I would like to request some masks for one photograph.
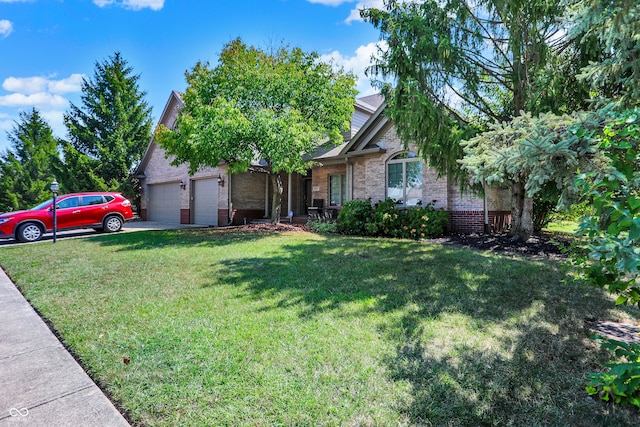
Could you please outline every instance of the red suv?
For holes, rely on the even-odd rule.
[[[116,232],[120,230],[125,222],[133,218],[131,202],[119,193],[111,192],[88,192],[62,195],[56,198],[56,206],[57,230],[64,230],[80,228],[93,228],[97,231]],[[53,231],[53,200],[51,199],[28,210],[5,213],[0,215],[0,239],[14,238],[19,241],[30,242],[40,240],[45,233]]]

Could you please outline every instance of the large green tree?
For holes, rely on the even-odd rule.
[[[50,184],[54,178],[53,166],[58,159],[57,142],[48,123],[42,117],[35,108],[30,111],[20,113],[20,122],[16,121],[12,131],[7,134],[8,139],[13,147],[0,155],[0,212],[27,209],[51,197]]]
[[[370,71],[392,84],[381,84],[389,104],[388,112],[404,142],[416,142],[427,161],[441,173],[456,178],[464,185],[468,177],[457,163],[464,155],[460,142],[486,127],[487,123],[508,121],[524,112],[560,110],[561,106],[549,105],[545,100],[557,101],[549,84],[557,74],[549,71],[551,60],[563,52],[563,30],[558,22],[563,10],[558,0],[521,1],[517,0],[443,0],[409,1],[385,0],[385,9],[364,9],[361,15],[379,29],[388,46],[375,61]],[[525,190],[526,181],[518,173],[510,176],[512,191],[512,232],[514,237],[525,238],[533,232],[533,200]],[[562,89],[564,82],[556,82],[553,87]]]
[[[96,62],[93,79],[84,79],[82,85],[81,106],[72,105],[64,117],[70,139],[69,143],[77,152],[72,155],[73,162],[64,163],[69,173],[78,176],[89,168],[96,178],[86,182],[82,180],[67,184],[68,190],[92,190],[103,189],[120,190],[128,181],[133,167],[142,157],[150,139],[152,126],[151,109],[144,99],[147,92],[141,91],[138,84],[139,75],[132,75],[133,70],[118,52],[101,63]],[[83,184],[98,185],[101,181],[106,188],[85,188]],[[87,156],[89,159],[78,159],[77,153]],[[73,170],[77,165],[81,166],[80,170]],[[65,151],[71,151],[68,146]]]
[[[298,48],[282,47],[268,51],[247,45],[240,39],[235,39],[224,46],[216,67],[200,62],[186,75],[188,87],[183,98],[185,106],[173,131],[161,126],[157,131],[157,140],[175,160],[174,164],[189,163],[192,173],[202,166],[216,166],[222,161],[226,161],[229,174],[251,170],[269,174],[273,188],[272,221],[279,222],[283,187],[280,172],[304,172],[310,166],[304,155],[315,151],[321,144],[330,143],[336,144],[342,141],[341,132],[348,129],[356,95],[354,76],[319,60],[316,52],[307,53]]]
[[[600,48],[601,56],[583,67],[579,77],[591,84],[601,103],[613,103],[620,111],[640,105],[640,2],[625,0],[566,0],[569,5],[567,19],[572,25],[570,35],[579,39],[583,45],[588,45],[596,41]]]

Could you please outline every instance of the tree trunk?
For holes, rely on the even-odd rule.
[[[271,180],[273,192],[272,199],[272,210],[271,219],[272,223],[279,223],[281,214],[281,203],[283,190],[283,186],[281,177],[279,173],[272,172],[270,175],[271,176]]]
[[[511,226],[510,235],[515,240],[526,240],[533,234],[533,199],[526,196],[525,186],[524,182],[512,182],[511,206]]]

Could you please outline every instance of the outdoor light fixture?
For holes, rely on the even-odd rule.
[[[224,178],[220,173],[217,179],[218,184],[222,186],[224,186]]]
[[[59,186],[58,182],[54,179],[50,186],[50,190],[52,191],[53,195],[53,243],[56,243],[57,239],[57,209],[56,202],[57,194],[59,190]]]
[[[184,190],[186,186],[185,181],[182,179],[180,182],[180,188]]]

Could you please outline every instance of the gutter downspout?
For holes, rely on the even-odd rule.
[[[483,201],[484,219],[484,234],[490,234],[491,232],[489,224],[488,213],[488,196],[487,189],[486,180],[482,180],[484,195]]]

